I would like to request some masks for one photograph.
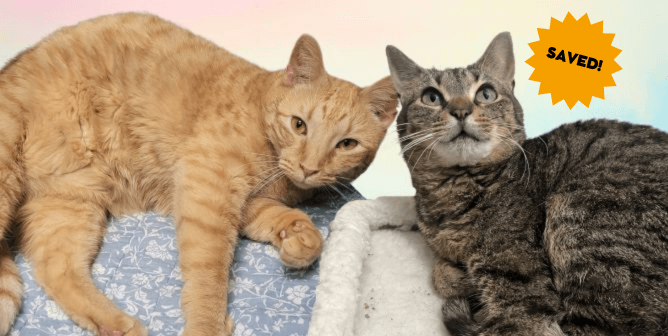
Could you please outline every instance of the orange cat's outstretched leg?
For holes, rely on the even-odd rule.
[[[181,177],[177,182],[175,200],[175,213],[176,229],[179,251],[179,259],[184,285],[182,290],[181,303],[185,320],[183,336],[231,336],[234,324],[227,313],[228,285],[229,271],[232,264],[238,235],[239,212],[245,195],[243,191],[249,189],[243,179],[232,180],[223,177],[238,173],[233,169],[241,169],[241,164],[235,165],[234,157],[230,157],[226,166],[217,166],[209,164],[206,158],[190,158],[188,163],[183,164]]]
[[[106,221],[104,208],[95,202],[98,195],[92,194],[66,193],[67,187],[60,184],[59,189],[64,192],[45,192],[31,196],[23,207],[24,225],[23,247],[27,257],[31,260],[36,278],[47,294],[80,326],[101,335],[115,332],[127,336],[141,336],[149,334],[139,321],[125,314],[97,289],[91,278],[90,268],[102,240]]]
[[[291,208],[276,200],[265,198],[256,198],[247,205],[247,217],[250,221],[244,224],[242,233],[255,241],[269,242],[278,248],[281,260],[286,267],[301,268],[309,266],[319,257],[322,250],[323,240],[322,235],[314,225],[307,214],[297,209]]]

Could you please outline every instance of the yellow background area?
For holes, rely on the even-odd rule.
[[[563,22],[551,18],[550,29],[537,29],[540,40],[529,44],[535,55],[525,62],[535,68],[530,80],[541,82],[538,94],[552,93],[552,104],[565,100],[570,110],[579,101],[589,108],[592,96],[604,99],[604,87],[615,86],[615,82],[611,75],[622,68],[614,61],[621,50],[611,46],[615,34],[603,33],[603,21],[591,25],[587,13],[577,21],[569,12]],[[571,64],[569,52],[573,54],[585,55],[603,62],[600,71],[577,65],[579,59],[575,58]],[[556,49],[554,58],[548,58],[548,50],[552,47]],[[565,56],[565,61],[557,59],[559,54],[563,49]]]

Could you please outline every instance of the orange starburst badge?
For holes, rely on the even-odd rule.
[[[529,79],[541,83],[538,94],[551,93],[553,105],[564,99],[570,110],[579,101],[589,108],[592,96],[597,98],[604,99],[604,87],[616,85],[612,74],[622,69],[614,60],[622,50],[615,48],[611,44],[615,34],[603,34],[603,21],[591,25],[587,13],[577,21],[569,12],[562,23],[552,17],[549,30],[538,28],[539,40],[528,44],[535,54],[525,62],[535,69]]]

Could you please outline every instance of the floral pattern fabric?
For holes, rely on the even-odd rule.
[[[129,314],[139,318],[147,327],[151,336],[163,336],[180,335],[184,322],[179,303],[182,285],[173,219],[149,213],[113,219],[109,224],[102,248],[92,267],[93,278],[98,288],[119,307]],[[305,270],[289,270],[283,267],[278,258],[277,250],[270,245],[241,238],[235,253],[234,264],[230,272],[228,310],[235,323],[234,336],[260,336],[275,335],[296,336],[306,335],[311,314],[315,301],[315,290],[319,279],[317,263]],[[30,264],[20,254],[17,259],[25,287],[22,310],[9,335],[50,336],[56,335],[71,336],[88,336],[92,334],[76,326],[54,301],[50,299],[36,283]],[[325,190],[300,208],[308,212],[325,238],[328,234],[328,226],[344,202],[362,197],[349,186],[347,190]]]

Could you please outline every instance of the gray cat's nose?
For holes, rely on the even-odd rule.
[[[450,114],[459,120],[462,121],[469,115],[472,113],[473,106],[470,100],[463,97],[456,97],[449,102],[447,107]]]
[[[471,114],[472,110],[470,109],[456,109],[454,110],[450,110],[450,114],[459,120],[464,120],[467,116]]]

